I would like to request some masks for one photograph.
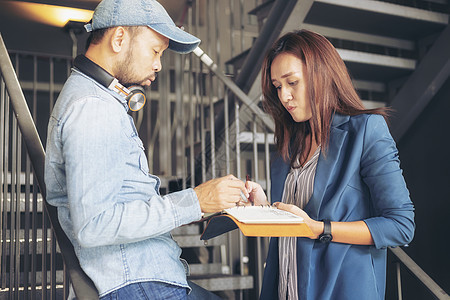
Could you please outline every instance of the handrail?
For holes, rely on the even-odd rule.
[[[3,76],[13,109],[32,164],[43,199],[46,197],[46,190],[44,180],[44,171],[45,153],[35,125],[30,112],[12,64],[1,34],[0,32],[0,72]],[[78,299],[98,299],[98,293],[93,283],[80,267],[78,260],[75,254],[74,249],[70,241],[62,229],[58,220],[56,207],[48,205],[46,201],[43,201],[45,209],[49,218],[58,242],[65,265],[72,283],[73,289]]]
[[[262,62],[265,53],[280,34],[285,23],[296,4],[298,0],[280,1],[275,2],[259,35],[249,52],[243,66],[236,79],[236,83],[224,75],[224,74],[208,55],[207,55],[199,47],[193,51],[201,60],[229,89],[237,97],[247,106],[248,106],[257,117],[262,120],[263,124],[271,130],[274,130],[274,124],[271,118],[258,107],[246,94],[250,88],[250,86],[256,78],[259,71],[255,66],[259,66]],[[224,125],[220,115],[215,128],[220,128]],[[230,101],[228,110],[232,111],[234,101]]]
[[[197,56],[217,77],[220,80],[227,86],[229,90],[233,92],[257,117],[261,119],[265,126],[272,130],[274,129],[274,124],[271,118],[256,105],[231,79],[225,76],[223,72],[205,52],[199,47],[198,47],[192,52]]]
[[[272,119],[257,106],[246,94],[256,78],[259,71],[258,66],[262,63],[265,53],[280,34],[282,29],[292,12],[298,0],[277,0],[274,3],[257,39],[254,43],[240,71],[237,75],[235,82],[228,78],[224,74],[208,55],[206,55],[199,47],[195,53],[201,60],[216,76],[221,81],[226,85],[229,90],[226,97],[230,99],[226,110],[230,112],[230,118],[234,114],[235,96],[241,100],[254,114],[270,131],[274,131],[275,127]],[[225,125],[224,115],[219,114],[214,122],[215,134],[215,147],[220,147],[224,141],[220,138],[220,134],[223,132]],[[195,175],[199,170],[198,165],[196,165]],[[201,176],[194,175],[196,179]],[[207,160],[206,164],[210,165]]]
[[[439,299],[444,300],[450,300],[450,296],[427,274],[423,270],[423,269],[414,262],[401,248],[397,247],[393,248],[392,247],[388,249],[390,249],[393,254],[397,257],[404,266],[408,268],[408,269],[418,280],[422,282],[433,295]]]

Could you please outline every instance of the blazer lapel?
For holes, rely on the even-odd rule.
[[[272,158],[271,177],[271,186],[272,189],[271,194],[271,203],[277,202],[281,202],[284,188],[284,183],[288,173],[289,173],[290,167],[282,158],[277,151]]]
[[[348,121],[350,117],[338,114],[334,114],[330,131],[328,150],[325,157],[322,152],[319,157],[314,183],[314,188],[313,193],[308,203],[305,208],[305,210],[312,219],[319,220],[323,218],[320,215],[320,208],[326,192],[327,188],[334,177],[335,167],[340,155],[343,143],[347,134],[347,130],[337,128]]]

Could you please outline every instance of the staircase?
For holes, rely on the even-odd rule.
[[[234,291],[239,290],[245,290],[253,288],[253,277],[248,274],[248,270],[237,274],[232,273],[233,262],[228,262],[229,242],[229,235],[226,234],[209,240],[205,242],[200,239],[201,234],[200,230],[201,226],[193,225],[186,225],[173,230],[172,234],[175,240],[183,250],[182,257],[189,262],[190,272],[188,279],[225,299],[235,299]]]
[[[296,5],[282,32],[300,29],[306,29],[318,32],[327,37],[334,45],[345,62],[354,81],[355,86],[367,107],[390,105],[394,102],[397,92],[427,54],[428,49],[448,25],[449,15],[450,10],[448,1],[417,1],[413,0],[365,1],[343,0],[320,0],[312,1],[298,0]],[[265,16],[271,11],[266,7],[276,1],[268,1],[250,12],[256,15],[262,27]],[[240,58],[240,64],[244,61]]]

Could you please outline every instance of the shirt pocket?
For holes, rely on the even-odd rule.
[[[145,154],[145,148],[141,139],[139,138],[138,133],[134,124],[133,120],[131,116],[128,116],[129,126],[126,126],[125,130],[127,135],[132,142],[132,148],[136,148],[132,150],[131,149],[132,156],[136,155],[138,158],[138,166],[141,171],[147,176],[148,176],[149,172],[149,170],[147,158]]]

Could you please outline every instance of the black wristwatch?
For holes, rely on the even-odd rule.
[[[323,220],[324,224],[324,229],[323,233],[319,235],[318,240],[323,243],[327,243],[331,242],[333,237],[332,238],[331,229],[331,224],[330,220]]]

